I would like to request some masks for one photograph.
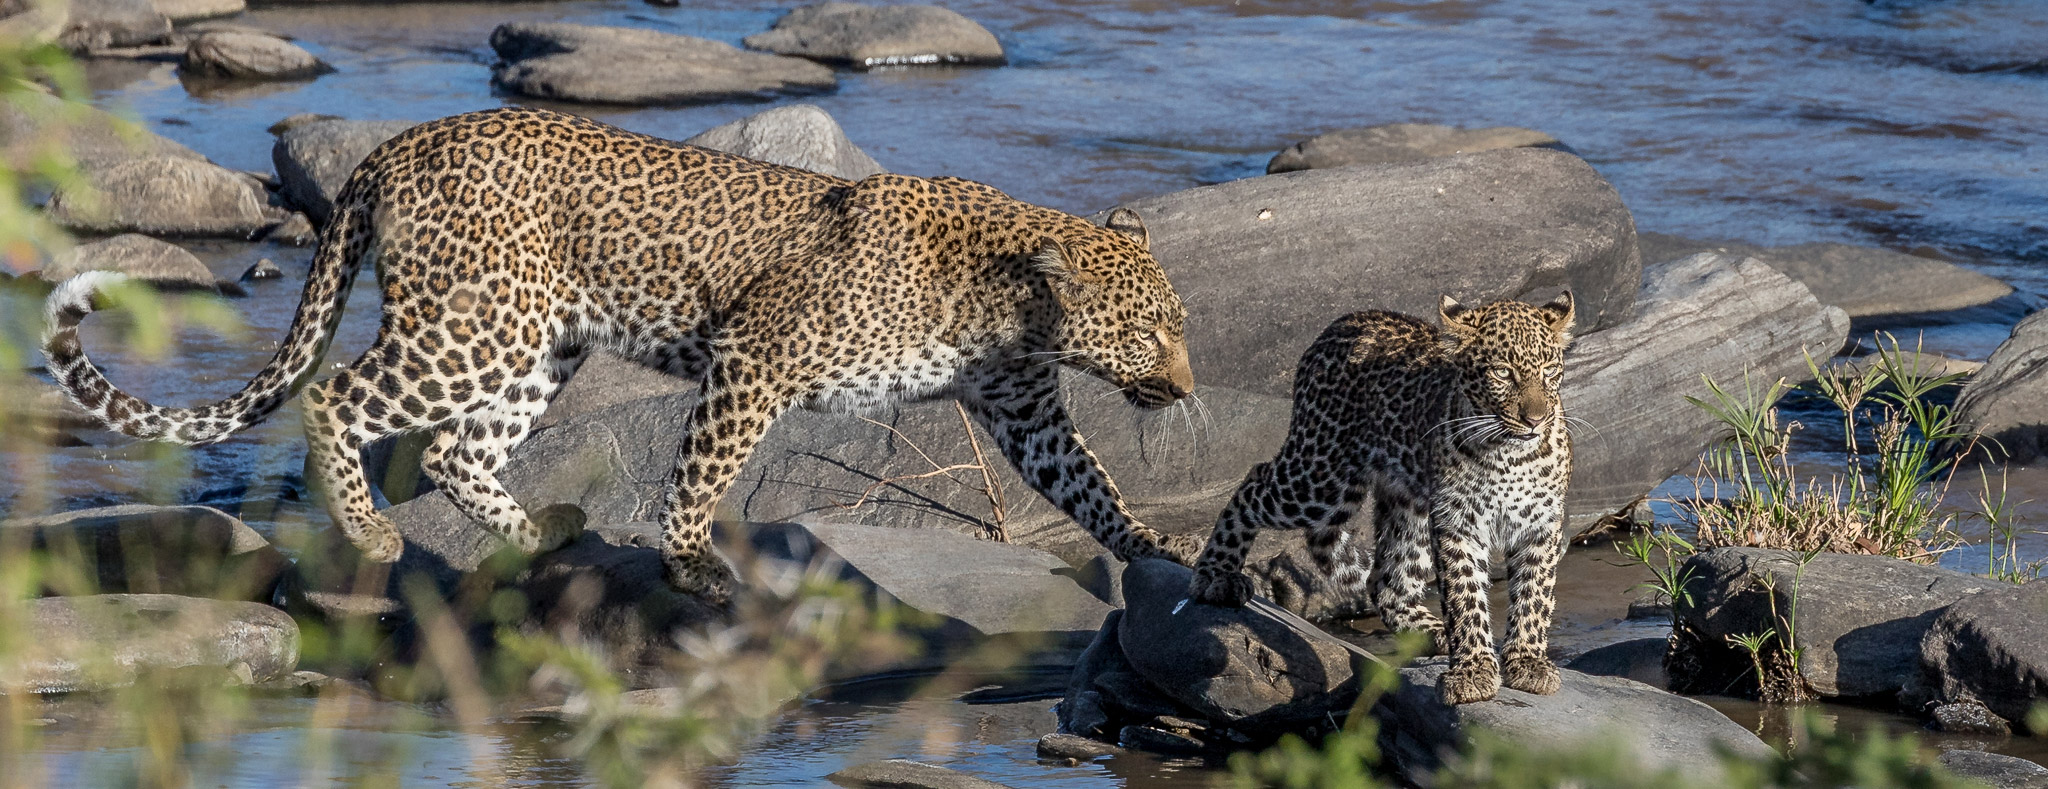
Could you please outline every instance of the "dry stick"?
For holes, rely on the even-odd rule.
[[[917,474],[884,478],[866,488],[854,503],[832,502],[840,509],[850,509],[860,507],[880,488],[904,482],[944,475],[956,482],[961,481],[950,476],[951,471],[966,470],[979,470],[983,478],[982,493],[989,500],[992,510],[993,522],[983,524],[984,536],[992,541],[1009,542],[1009,537],[1005,525],[1005,500],[1000,484],[986,460],[964,406],[956,401],[955,405],[976,460],[975,464],[958,464],[942,467],[907,436],[893,426],[864,416],[858,418],[889,431],[920,456],[934,470]]]

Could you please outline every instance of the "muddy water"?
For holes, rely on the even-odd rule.
[[[993,69],[913,68],[844,75],[837,92],[797,99],[823,105],[883,166],[905,173],[958,175],[992,183],[1023,199],[1085,213],[1128,199],[1258,174],[1273,151],[1309,135],[1353,125],[1406,122],[1533,126],[1570,144],[1617,186],[1643,230],[1772,244],[1826,241],[1872,244],[1954,259],[2012,282],[2030,296],[2048,294],[2048,158],[2048,8],[2033,0],[1764,0],[1599,2],[1595,0],[1215,0],[1118,2],[954,0],[946,5],[988,25],[1011,53],[1011,66]],[[98,63],[89,68],[98,99],[231,167],[270,170],[268,124],[298,111],[413,121],[514,102],[490,89],[488,31],[507,20],[555,20],[652,28],[734,42],[769,25],[787,2],[689,0],[674,9],[621,0],[564,2],[258,8],[235,21],[291,34],[339,70],[314,82],[192,94],[167,63]],[[201,501],[241,512],[262,529],[322,518],[301,504],[296,413],[287,410],[262,427],[157,472],[164,451],[82,431],[94,446],[5,461],[14,479],[0,483],[0,509],[28,511],[140,500]],[[1107,785],[1172,780],[1188,767],[1139,759],[1038,774],[1023,729],[983,729],[976,705],[918,699],[809,704],[717,780],[737,786],[809,782],[858,751],[923,756],[1024,785],[1054,781]],[[192,403],[230,394],[266,360],[289,318],[308,250],[203,241],[192,246],[221,276],[233,277],[262,256],[277,259],[288,276],[235,303],[248,328],[240,338],[182,331],[171,359],[153,362],[123,352],[107,320],[91,322],[86,343],[120,384],[161,403]],[[1623,612],[1641,570],[1613,567],[1605,548],[1573,553],[1564,574],[1559,642],[1596,640]],[[637,130],[678,139],[764,108],[758,103],[673,108],[568,107]],[[1964,317],[1920,327],[1942,350],[1981,360],[2002,337],[2013,315]],[[391,735],[454,750],[523,748],[540,735],[426,732]],[[333,353],[349,359],[375,332],[375,291],[362,288]],[[2011,484],[2022,513],[2048,524],[2048,469],[2015,469]],[[1821,440],[1802,444],[1803,457],[1821,467],[1840,458]],[[1987,560],[1981,548],[1952,552],[1943,563],[1974,570]],[[237,748],[307,735],[283,729],[234,741]],[[2034,557],[2048,555],[2048,542],[2035,535],[2022,544]],[[1679,480],[1663,492],[1690,493]]]

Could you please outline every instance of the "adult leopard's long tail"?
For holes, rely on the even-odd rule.
[[[115,387],[84,353],[76,327],[93,309],[93,299],[104,287],[127,279],[115,272],[87,272],[65,281],[47,298],[43,349],[51,375],[68,396],[110,429],[137,438],[197,445],[216,443],[268,417],[310,378],[329,346],[362,260],[373,248],[370,216],[349,193],[366,185],[352,178],[340,199],[316,251],[298,309],[285,339],[271,361],[241,391],[219,402],[194,408],[170,408],[150,404]]]

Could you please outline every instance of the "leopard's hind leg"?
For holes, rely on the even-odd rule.
[[[1424,632],[1441,649],[1444,624],[1425,604],[1425,597],[1436,576],[1427,503],[1408,490],[1386,486],[1375,493],[1375,559],[1368,582],[1382,621],[1391,629]]]
[[[396,562],[404,548],[398,529],[386,518],[377,513],[360,455],[361,448],[372,442],[433,424],[423,408],[418,414],[406,408],[398,371],[385,369],[382,361],[395,355],[388,350],[400,344],[386,331],[374,346],[347,369],[328,380],[308,386],[302,395],[304,428],[308,440],[307,483],[324,504],[337,529],[369,559],[376,562]]]
[[[473,520],[489,528],[524,553],[531,554],[552,550],[574,539],[581,531],[585,515],[573,505],[555,504],[530,514],[509,494],[495,476],[513,450],[527,439],[532,426],[587,355],[581,347],[564,347],[536,361],[525,375],[505,386],[495,399],[443,426],[423,456],[421,467],[445,495]]]

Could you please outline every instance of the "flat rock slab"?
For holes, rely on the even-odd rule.
[[[217,287],[216,276],[197,256],[180,246],[141,234],[125,234],[76,246],[56,256],[38,274],[43,280],[55,284],[87,271],[114,271],[160,287],[194,289],[213,289]]]
[[[1514,297],[1547,299],[1568,286],[1575,295],[1581,333],[1619,324],[1629,318],[1642,276],[1631,216],[1612,187],[1578,156],[1549,150],[1512,149],[1388,165],[1305,171],[1255,177],[1125,203],[1142,216],[1150,232],[1152,251],[1189,307],[1188,342],[1200,385],[1236,388],[1277,397],[1291,397],[1291,381],[1300,354],[1332,320],[1360,309],[1381,309],[1433,317],[1444,293],[1471,304]]]
[[[56,193],[46,206],[49,218],[70,229],[93,233],[135,233],[249,239],[286,218],[283,212],[268,205],[268,195],[256,179],[202,160],[171,156],[154,156],[85,165],[83,185]]]
[[[272,154],[273,163],[281,183],[280,194],[290,204],[305,212],[314,222],[324,225],[332,211],[333,201],[351,173],[376,147],[416,124],[409,121],[360,121],[314,118],[291,124],[278,131]]]
[[[302,48],[280,37],[258,33],[235,31],[217,31],[201,34],[189,44],[181,63],[181,73],[190,77],[248,80],[288,80],[309,79],[334,70],[330,66]]]
[[[1951,311],[1984,305],[2012,294],[2015,289],[2002,281],[1948,262],[1878,248],[1829,243],[1814,243],[1782,247],[1764,247],[1734,242],[1697,241],[1668,235],[1644,233],[1641,242],[1645,263],[1673,260],[1708,251],[1723,252],[1753,256],[1804,285],[1823,303],[1841,308],[1853,318]]]
[[[1129,664],[1158,691],[1206,720],[1241,728],[1269,728],[1320,720],[1349,711],[1358,691],[1354,678],[1362,665],[1377,661],[1362,649],[1338,639],[1261,599],[1243,608],[1222,608],[1186,601],[1192,570],[1161,560],[1139,560],[1125,569],[1124,586],[1127,605],[1119,627],[1119,643]]]
[[[494,29],[489,42],[502,60],[493,70],[494,83],[504,90],[541,99],[627,105],[671,105],[768,98],[784,93],[825,91],[837,86],[831,69],[799,58],[746,52],[721,42],[642,29],[554,23],[511,23]]]
[[[2022,319],[1982,368],[1967,381],[1955,403],[1959,419],[1989,439],[1979,446],[1985,455],[2015,463],[2027,463],[2048,454],[2048,310]]]
[[[2048,701],[2048,579],[2038,579],[2021,586],[1989,589],[1983,593],[1964,597],[1940,613],[1920,643],[1922,686],[1935,691],[1935,700],[1945,702],[1976,700],[2007,721],[2024,725],[2035,706]]]
[[[1825,697],[1892,697],[1914,680],[1920,671],[1921,643],[1943,608],[1962,599],[1995,591],[1999,583],[1964,573],[1886,557],[1821,553],[1800,572],[1793,551],[1720,547],[1688,557],[1681,571],[1692,575],[1686,586],[1689,599],[1676,607],[1680,619],[1715,646],[1726,644],[1726,637],[1787,630],[1773,615],[1789,616],[1797,587],[1796,647],[1802,650],[1799,671],[1814,691]],[[1710,652],[1737,674],[1750,669],[1747,655],[1732,647]],[[1768,593],[1756,579],[1772,577],[1776,591]]]
[[[299,629],[283,611],[256,603],[219,601],[169,595],[146,594],[40,598],[29,602],[24,653],[12,665],[0,665],[0,689],[43,693],[93,691],[128,685],[145,673],[191,673],[207,683],[229,680],[247,684],[270,681],[290,673],[297,667]]]
[[[1727,254],[1702,254],[1645,268],[1634,319],[1618,327],[1578,337],[1568,354],[1562,399],[1569,412],[1586,421],[1586,428],[1574,433],[1575,462],[1567,500],[1570,534],[1591,526],[1599,517],[1625,507],[1674,474],[1694,469],[1703,448],[1723,430],[1710,414],[1686,401],[1685,396],[1708,397],[1701,375],[1738,388],[1747,374],[1753,380],[1804,379],[1807,357],[1829,359],[1845,342],[1850,322],[1840,310],[1822,305],[1802,286],[1756,260]]]
[[[0,540],[12,540],[25,533],[28,547],[64,562],[76,557],[97,592],[160,593],[267,602],[280,578],[291,571],[290,561],[257,532],[239,520],[213,508],[197,506],[120,505],[0,522]]]
[[[957,771],[920,762],[902,759],[891,759],[852,766],[826,776],[831,782],[844,786],[865,789],[1009,789],[1007,785],[994,782]]]
[[[1938,764],[1959,776],[1979,782],[1995,789],[2048,789],[2048,768],[2034,762],[2016,757],[1971,750],[1950,750],[1942,753],[1936,760]]]
[[[1758,737],[1705,704],[1626,679],[1590,676],[1561,668],[1562,688],[1554,695],[1540,696],[1504,687],[1494,700],[1451,706],[1441,703],[1436,685],[1449,664],[1446,658],[1432,658],[1400,670],[1402,685],[1379,701],[1372,712],[1381,724],[1380,746],[1386,759],[1406,780],[1429,787],[1437,770],[1468,741],[1471,729],[1484,729],[1508,741],[1540,752],[1621,743],[1650,775],[1676,769],[1711,786],[1722,771],[1720,750],[1761,759],[1777,756]]]
[[[848,139],[839,124],[823,109],[811,104],[795,104],[771,109],[705,131],[684,141],[689,144],[736,154],[763,161],[815,171],[854,181],[886,171],[871,157]]]
[[[743,42],[751,48],[857,68],[899,65],[948,64],[973,65],[999,65],[1005,62],[1004,51],[994,35],[980,25],[951,10],[932,5],[894,5],[878,6],[830,2],[800,7],[780,18],[768,32],[747,37]]]
[[[1406,162],[1481,151],[1528,147],[1570,151],[1569,147],[1544,132],[1514,127],[1496,127],[1465,129],[1435,124],[1391,124],[1333,131],[1297,143],[1275,155],[1266,168],[1268,174],[1311,169]]]

